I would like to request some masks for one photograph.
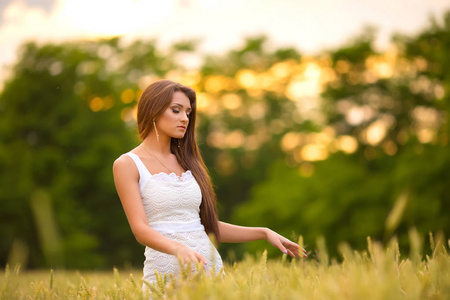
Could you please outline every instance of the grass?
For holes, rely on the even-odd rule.
[[[395,240],[385,247],[368,239],[367,251],[353,251],[346,243],[339,246],[341,261],[330,260],[326,252],[323,240],[318,242],[318,248],[312,258],[292,260],[285,256],[276,260],[267,260],[266,251],[258,258],[248,256],[242,261],[225,267],[226,276],[208,276],[202,271],[193,272],[186,268],[178,278],[173,278],[165,284],[162,276],[157,284],[151,287],[153,299],[450,299],[450,258],[447,247],[450,241],[444,242],[443,238],[434,240],[430,234],[431,253],[423,257],[420,252],[420,243],[411,242],[411,252],[405,257],[401,256]],[[60,270],[30,271],[23,272],[17,267],[11,270],[7,267],[0,274],[0,299],[149,299],[149,294],[142,292],[142,271],[126,272],[115,269],[111,272],[81,272]]]

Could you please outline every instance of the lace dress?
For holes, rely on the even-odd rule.
[[[204,256],[208,261],[206,268],[208,273],[213,267],[217,274],[223,266],[222,260],[219,254],[207,235],[203,226],[200,221],[199,211],[202,197],[200,188],[195,179],[189,170],[182,174],[181,181],[174,173],[168,174],[162,172],[158,174],[152,175],[148,170],[140,159],[136,154],[130,152],[126,154],[132,158],[136,165],[140,175],[139,186],[142,200],[149,224],[153,228],[168,238],[187,246]],[[149,247],[145,247],[145,258],[143,272],[143,279],[151,283],[156,281],[155,271],[161,274],[167,274],[171,273],[177,276],[180,270],[178,259],[174,256],[157,251]]]

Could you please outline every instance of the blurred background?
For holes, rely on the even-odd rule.
[[[124,0],[116,1],[22,0],[0,2],[0,221],[0,266],[20,264],[25,268],[66,268],[89,269],[142,267],[143,247],[134,240],[115,190],[112,175],[112,163],[119,156],[139,144],[135,118],[137,100],[147,85],[158,79],[166,78],[191,86],[197,91],[199,121],[196,136],[218,194],[220,219],[241,225],[269,227],[294,240],[302,235],[308,250],[314,252],[316,241],[324,236],[330,253],[338,258],[338,245],[345,240],[355,249],[365,249],[368,236],[385,243],[394,238],[398,239],[403,253],[408,254],[410,239],[426,246],[428,232],[450,234],[450,156],[448,115],[450,107],[450,4],[446,1],[329,1],[265,0],[261,1],[181,0],[166,1]],[[228,262],[240,259],[245,252],[257,253],[267,247],[271,256],[280,255],[265,242],[220,246],[220,252]]]

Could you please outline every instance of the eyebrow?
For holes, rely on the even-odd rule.
[[[177,105],[181,107],[182,109],[184,106],[178,103],[173,103],[173,105]],[[188,110],[192,110],[189,106],[187,109]]]

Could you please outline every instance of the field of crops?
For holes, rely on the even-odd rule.
[[[404,256],[399,253],[397,244],[394,240],[386,248],[368,239],[367,251],[353,251],[347,244],[341,244],[338,250],[341,254],[340,261],[330,260],[324,248],[324,241],[319,240],[316,248],[308,259],[292,260],[284,256],[279,259],[267,260],[266,253],[255,259],[249,256],[240,262],[225,266],[225,276],[208,276],[202,271],[193,272],[187,267],[178,278],[161,278],[156,286],[145,285],[149,292],[142,292],[141,271],[119,271],[115,269],[108,272],[83,272],[56,270],[34,271],[21,271],[19,267],[13,268],[6,267],[0,274],[0,299],[148,299],[151,291],[152,299],[382,299],[450,299],[450,257],[448,252],[449,240],[431,238],[431,255],[421,255],[421,247],[419,243],[411,243],[411,252]]]

